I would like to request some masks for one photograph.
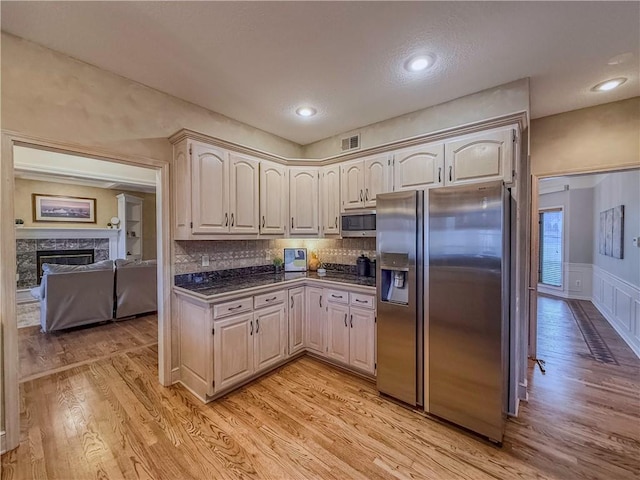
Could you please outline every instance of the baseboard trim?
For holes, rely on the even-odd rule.
[[[171,380],[170,380],[172,385],[179,382],[181,377],[180,376],[180,368],[178,367],[174,368],[173,368],[171,372]]]

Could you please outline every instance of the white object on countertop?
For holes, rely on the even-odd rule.
[[[318,268],[317,273],[318,275],[323,276],[321,275],[326,275],[326,269],[322,268]]]

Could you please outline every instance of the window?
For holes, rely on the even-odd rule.
[[[539,212],[539,234],[540,238],[539,247],[539,282],[543,284],[558,287],[562,287],[563,225],[563,213],[562,209],[552,209]]]

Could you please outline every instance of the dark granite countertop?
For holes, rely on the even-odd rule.
[[[327,270],[326,275],[320,275],[315,272],[290,272],[284,273],[262,272],[238,276],[226,276],[219,278],[197,278],[191,283],[186,278],[180,282],[176,282],[176,286],[207,297],[251,288],[269,286],[299,279],[309,279],[369,287],[375,287],[375,277],[361,277],[349,272],[333,270]]]

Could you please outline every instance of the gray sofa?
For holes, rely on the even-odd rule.
[[[31,291],[40,300],[41,320],[41,327],[43,332],[47,332],[110,320],[113,319],[114,271],[113,261],[107,260],[88,265],[70,266],[66,265],[44,264],[41,285]]]
[[[156,261],[138,261],[116,260],[107,260],[88,265],[73,266],[52,264],[44,264],[41,285],[30,290],[32,295],[40,300],[41,326],[43,333],[111,320],[118,320],[157,310],[157,298]]]
[[[119,259],[115,261],[116,268],[115,295],[115,310],[114,319],[119,320],[124,318],[151,312],[157,311],[157,264],[156,260],[141,261],[134,261]]]

